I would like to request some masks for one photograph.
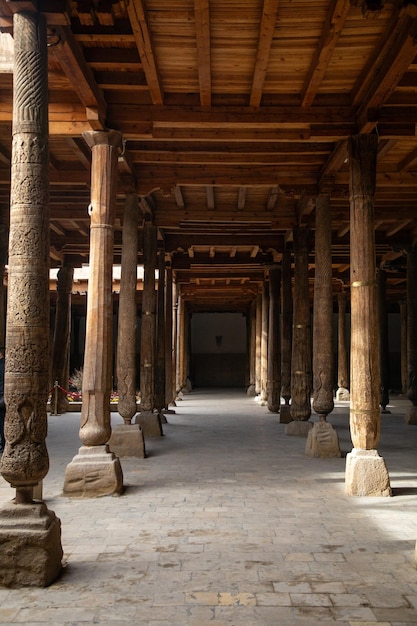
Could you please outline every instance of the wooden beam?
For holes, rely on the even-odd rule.
[[[91,167],[91,150],[87,148],[87,147],[84,141],[81,137],[67,137],[66,140],[68,146],[73,150],[77,157],[80,163],[89,171]]]
[[[4,163],[6,166],[10,166],[11,162],[11,158],[10,151],[7,149],[1,144],[0,145],[0,162]]]
[[[196,35],[197,55],[200,91],[200,102],[202,106],[211,107],[211,56],[209,0],[194,0],[194,6]]]
[[[264,0],[262,15],[258,40],[258,46],[252,83],[250,98],[250,106],[259,107],[261,103],[264,83],[268,66],[273,37],[275,30],[275,26],[278,12],[279,0]]]
[[[402,159],[398,166],[398,170],[401,172],[406,171],[416,166],[417,162],[417,148],[416,148],[410,152],[407,156]]]
[[[56,27],[55,33],[58,38],[58,44],[49,48],[50,53],[60,65],[64,73],[67,77],[83,105],[86,109],[90,108],[97,113],[97,119],[92,120],[91,127],[95,130],[101,130],[105,128],[106,112],[106,104],[102,93],[95,81],[91,70],[85,61],[80,45],[76,40],[72,32],[70,27]]]
[[[267,211],[271,211],[274,210],[278,197],[279,193],[279,189],[278,186],[273,186],[270,190],[268,194],[267,202],[267,206],[266,207]]]
[[[238,202],[237,204],[238,210],[242,210],[245,208],[246,198],[246,187],[242,186],[240,188],[239,186],[238,197]]]
[[[154,53],[143,0],[130,0],[127,5],[127,9],[136,44],[144,70],[153,104],[157,105],[162,104],[164,98]]]
[[[332,0],[327,20],[324,26],[320,40],[318,45],[305,83],[303,88],[301,101],[303,107],[308,107],[312,105],[321,83],[323,79],[327,68],[333,54],[351,6],[350,0]]]
[[[214,210],[215,208],[214,189],[212,186],[206,186],[207,206],[208,210]]]
[[[185,203],[184,205],[184,200],[180,185],[175,185],[173,189],[174,197],[178,208],[184,209]]]

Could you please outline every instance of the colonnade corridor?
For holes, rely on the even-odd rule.
[[[78,448],[79,412],[49,417],[48,448],[51,468],[43,483],[45,504],[61,519],[65,566],[59,579],[47,589],[0,589],[0,624],[11,624],[183,626],[270,626],[332,624],[355,626],[362,624],[417,624],[417,570],[413,559],[417,533],[417,427],[405,425],[404,416],[410,402],[394,397],[388,407],[392,414],[381,415],[382,436],[378,450],[387,463],[394,497],[349,497],[344,494],[345,458],[317,459],[304,456],[305,438],[287,436],[278,416],[239,389],[195,390],[183,397],[164,426],[164,437],[146,439],[147,459],[121,459],[126,490],[122,496],[93,499],[72,499],[62,496],[65,468]],[[337,430],[343,454],[351,450],[348,424],[349,403],[338,403],[329,420]],[[0,498],[3,503],[13,498],[14,491],[1,479]],[[120,415],[112,412],[112,425],[121,423]]]

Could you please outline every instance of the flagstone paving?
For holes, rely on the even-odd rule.
[[[287,626],[325,624],[360,626],[417,624],[417,571],[413,555],[417,536],[417,427],[405,425],[404,416],[410,402],[397,396],[390,401],[391,414],[381,416],[381,439],[378,450],[388,464],[393,498],[354,498],[344,495],[344,455],[351,450],[348,422],[349,404],[340,402],[329,418],[339,435],[343,458],[313,460],[304,455],[305,438],[287,436],[278,416],[239,390],[195,390],[178,401],[174,415],[169,414],[163,437],[146,440],[147,459],[122,459],[125,488],[123,496],[94,499],[72,499],[61,496],[65,469],[78,450],[79,413],[48,417],[50,470],[43,483],[44,502],[61,518],[64,565],[61,577],[47,589],[0,589],[0,624],[43,624],[65,626],[96,624],[112,626]],[[14,491],[0,478],[0,504],[13,498]],[[112,424],[123,423],[118,413],[112,413]]]

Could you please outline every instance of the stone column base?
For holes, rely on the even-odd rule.
[[[341,453],[339,445],[338,435],[331,424],[325,421],[315,422],[308,434],[305,451],[306,456],[311,457],[326,458],[341,457]]]
[[[409,409],[408,414],[407,414],[405,419],[405,423],[409,425],[417,425],[417,406],[412,405]]]
[[[353,448],[352,452],[347,454],[346,461],[345,490],[346,494],[352,496],[392,496],[388,472],[383,458],[378,454],[377,450],[362,450]]]
[[[254,384],[250,384],[247,389],[246,394],[248,397],[255,397],[256,395],[255,386]]]
[[[286,425],[285,432],[286,435],[292,436],[307,437],[309,432],[313,426],[310,421],[296,420],[290,422]]]
[[[109,451],[109,446],[106,444],[99,446],[83,446],[79,449],[79,453],[73,459],[66,469],[64,485],[64,495],[76,497],[98,497],[123,493],[123,474],[119,459],[113,453]]]
[[[45,587],[51,584],[58,576],[62,567],[61,524],[54,512],[48,510],[44,502],[28,504],[17,504],[10,502],[0,508],[0,585],[13,588],[30,587]]]
[[[281,404],[280,411],[280,423],[288,424],[293,421],[290,413],[291,407],[292,406],[288,404]]]
[[[112,433],[108,445],[110,449],[117,457],[122,458],[127,457],[146,458],[146,452],[143,432],[138,424],[119,424],[112,428]]]
[[[155,437],[162,436],[163,434],[161,419],[159,413],[155,413],[151,411],[142,411],[136,415],[135,423],[140,425],[145,437]]]
[[[350,401],[350,393],[348,389],[341,387],[339,387],[336,392],[336,400],[339,401]]]

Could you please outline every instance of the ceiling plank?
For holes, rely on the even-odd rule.
[[[333,0],[328,18],[324,26],[320,40],[316,50],[315,55],[309,70],[308,76],[303,89],[301,102],[303,107],[308,107],[312,105],[334,51],[351,6],[350,0]]]
[[[127,6],[129,18],[137,47],[144,70],[153,104],[163,104],[164,97],[151,40],[151,38],[146,16],[143,0],[130,0]]]
[[[242,210],[245,208],[246,198],[246,193],[247,191],[246,187],[242,186],[240,188],[239,186],[238,197],[238,202],[237,204],[238,210]]]
[[[261,103],[263,90],[270,54],[278,11],[279,4],[279,0],[264,0],[263,9],[258,41],[258,46],[250,96],[250,106],[259,107]]]
[[[208,210],[214,210],[215,208],[214,189],[212,186],[206,186],[207,206]]]
[[[211,56],[209,0],[195,0],[194,5],[196,34],[197,54],[199,76],[200,94],[200,101],[202,106],[211,107]]]

